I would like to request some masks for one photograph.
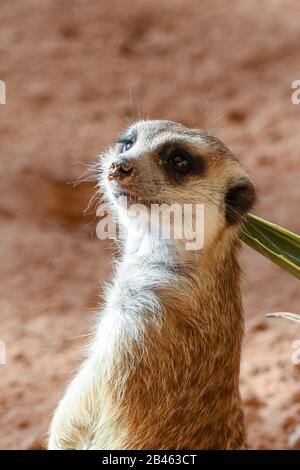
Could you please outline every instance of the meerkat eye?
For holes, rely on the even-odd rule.
[[[187,173],[191,168],[191,161],[189,157],[189,156],[184,153],[180,152],[181,153],[175,153],[175,154],[171,156],[171,162],[172,166],[176,172],[183,174]]]
[[[128,139],[129,140],[125,140],[121,142],[120,143],[120,153],[122,153],[129,150],[134,144],[134,142],[132,140]]]
[[[136,132],[132,131],[133,132],[123,134],[120,136],[117,142],[119,145],[119,152],[122,153],[127,151],[131,149],[136,142],[137,138]]]

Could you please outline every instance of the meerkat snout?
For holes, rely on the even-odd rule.
[[[126,184],[127,183],[134,172],[134,164],[132,161],[123,158],[113,162],[109,170],[108,175],[108,180],[111,180],[116,179],[121,181]]]

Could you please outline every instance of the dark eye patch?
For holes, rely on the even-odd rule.
[[[168,144],[163,146],[158,152],[158,158],[159,162],[163,164],[166,172],[172,181],[179,183],[185,179],[190,176],[199,176],[204,174],[206,169],[206,163],[203,158],[198,155],[193,154],[191,151],[183,146],[176,144]]]

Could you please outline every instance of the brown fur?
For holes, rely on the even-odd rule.
[[[246,437],[239,388],[239,376],[243,321],[239,279],[240,272],[236,257],[238,247],[239,225],[227,226],[222,204],[217,212],[213,204],[210,212],[221,219],[214,222],[208,218],[209,239],[201,251],[184,251],[181,246],[167,246],[166,250],[151,249],[142,256],[132,255],[121,259],[110,297],[104,311],[90,356],[69,387],[55,414],[51,429],[49,448],[128,449],[246,449]],[[210,179],[224,188],[224,195],[229,182],[249,181],[237,161],[221,143],[215,150],[216,140],[203,134],[215,152],[216,162],[212,162]],[[224,161],[219,157],[224,150]]]
[[[160,292],[166,312],[163,329],[147,331],[145,347],[147,352],[130,374],[120,404],[120,425],[125,418],[129,431],[128,437],[124,448],[147,449],[237,449],[245,447],[245,435],[241,405],[238,388],[241,340],[243,327],[242,311],[239,297],[236,293],[239,273],[237,264],[230,253],[218,273],[199,273],[199,268],[194,265],[183,273],[178,273],[181,289],[177,292]],[[127,362],[120,360],[120,368],[116,368],[115,374],[126,374]],[[111,384],[118,383],[118,378],[112,375]],[[113,401],[118,402],[112,386]],[[198,288],[200,280],[203,289]]]

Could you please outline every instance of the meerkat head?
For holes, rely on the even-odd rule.
[[[255,197],[254,188],[245,170],[235,156],[215,137],[206,131],[198,129],[190,129],[178,123],[161,120],[142,120],[131,125],[118,139],[115,145],[110,147],[101,159],[101,190],[116,211],[120,210],[118,201],[120,196],[126,196],[129,205],[140,203],[149,209],[153,204],[169,206],[178,205],[200,205],[204,206],[205,236],[211,239],[225,228],[236,232],[244,217],[254,203]]]

